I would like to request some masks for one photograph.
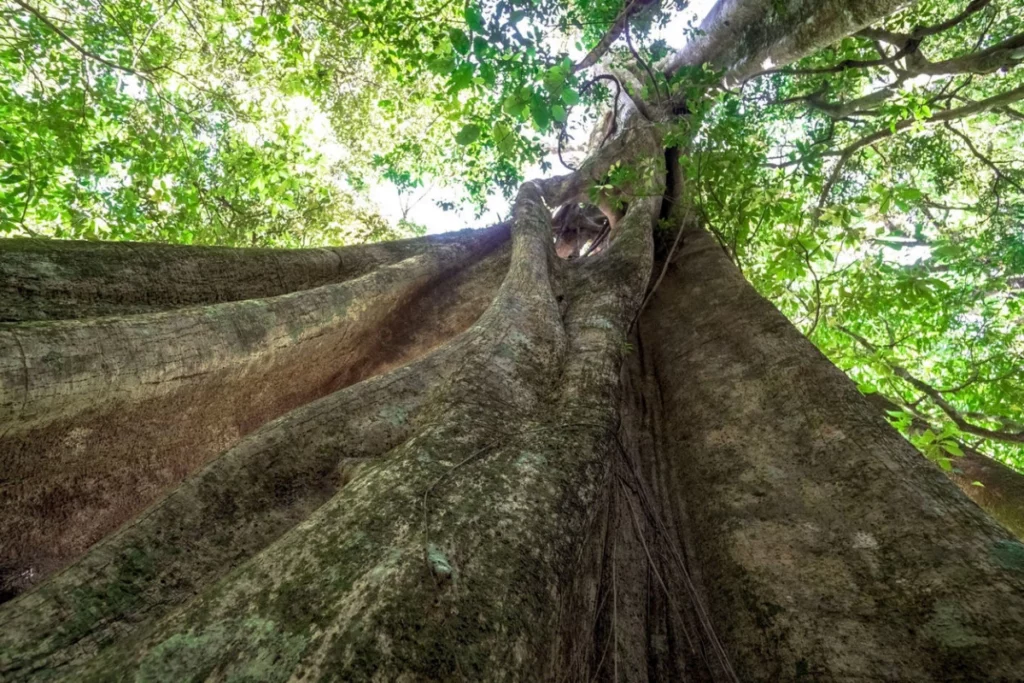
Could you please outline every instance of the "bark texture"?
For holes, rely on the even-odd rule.
[[[615,242],[599,256],[572,268],[555,257],[543,189],[527,184],[516,201],[511,266],[488,311],[470,329],[420,360],[329,395],[264,426],[206,467],[163,501],[34,592],[10,602],[3,615],[0,672],[12,680],[231,679],[283,680],[294,675],[355,680],[446,677],[537,678],[547,672],[560,618],[548,606],[572,585],[577,539],[586,531],[608,476],[616,426],[618,377],[628,324],[637,310],[651,262],[651,230],[658,214],[659,195],[632,203]]]
[[[0,609],[0,679],[5,680],[626,680],[1012,680],[1023,652],[1019,635],[1024,619],[1024,547],[979,511],[881,419],[850,382],[745,282],[710,236],[692,227],[627,343],[652,269],[652,227],[660,213],[656,191],[631,201],[611,243],[595,257],[558,260],[546,200],[572,184],[560,181],[524,186],[515,205],[510,256],[496,243],[470,248],[424,287],[429,293],[388,309],[423,332],[314,399],[249,433],[71,566]],[[422,255],[369,273],[376,278],[409,268],[388,290],[402,292],[417,280]],[[657,141],[638,128],[633,139],[650,159]],[[366,305],[357,317],[377,324],[378,307]],[[71,399],[52,404],[81,420]],[[153,314],[114,319],[150,325]],[[338,369],[339,354],[317,364]],[[312,357],[306,348],[293,372]]]
[[[1024,656],[1024,546],[969,501],[890,427],[839,370],[833,366],[772,306],[752,290],[709,234],[697,229],[686,232],[680,256],[657,291],[642,331],[661,380],[665,428],[658,454],[667,513],[687,520],[690,547],[700,566],[710,614],[740,680],[1010,680],[1018,676]]]
[[[964,456],[951,459],[952,469],[944,472],[969,498],[1019,538],[1024,540],[1024,475],[989,457],[965,443],[959,443]],[[883,414],[893,411],[900,412],[902,408],[877,392],[866,396],[867,400]],[[932,427],[920,417],[914,417],[910,426],[913,432],[921,433]]]
[[[658,65],[660,70],[671,73],[682,67],[707,63],[716,68],[725,70],[730,81],[741,81],[759,71],[795,61],[826,45],[833,43],[910,4],[912,0],[861,0],[854,2],[842,0],[719,0],[703,20],[700,27],[702,34],[691,39],[685,48],[669,56]]]
[[[0,254],[0,322],[67,319],[154,312],[195,305],[265,298],[312,288],[361,276],[372,270],[460,240],[458,233],[349,247],[284,250],[279,249],[175,246],[147,243],[73,241],[15,238],[6,240]]]
[[[1019,539],[1024,540],[1024,476],[1001,463],[980,453],[976,449],[965,448],[963,457],[956,458],[953,463],[954,470],[948,475],[964,493],[995,519],[1015,534]]]
[[[192,275],[214,267],[252,275],[279,257],[261,253],[180,252],[141,298],[99,292],[116,278],[145,283],[152,252],[112,256],[114,277],[76,257],[37,253],[28,242],[6,258],[8,321],[0,327],[4,553],[11,592],[50,576],[0,608],[0,681],[282,681],[1013,680],[1024,656],[1024,546],[984,514],[905,442],[810,343],[747,284],[707,233],[686,224],[681,249],[647,298],[656,223],[679,227],[684,178],[668,171],[658,125],[671,111],[634,102],[625,92],[619,133],[569,176],[524,184],[516,198],[510,228],[382,247],[383,252],[304,252],[284,257],[277,282],[255,281],[233,287]],[[723,33],[696,50],[721,67],[748,68],[764,50],[782,62],[880,16],[899,3],[786,3],[724,0],[713,20]],[[550,210],[576,202],[617,162],[635,164],[645,182],[624,190],[604,247],[587,258],[559,259],[553,242],[575,257],[594,207],[560,211],[556,231]]]
[[[8,597],[39,581],[150,505],[167,490],[258,426],[292,409],[393,366],[405,363],[468,327],[488,303],[502,275],[507,257],[495,252],[507,238],[507,228],[502,227],[418,246],[419,253],[351,280],[279,296],[148,314],[26,324],[0,324],[0,481],[0,593]]]

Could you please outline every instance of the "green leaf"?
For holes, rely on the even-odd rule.
[[[944,450],[949,453],[955,456],[963,456],[964,454],[962,450],[959,445],[955,442],[949,441],[944,441],[941,445]]]
[[[460,54],[464,55],[468,53],[471,46],[471,42],[469,37],[465,32],[458,28],[451,28],[449,31],[449,35],[453,48]]]
[[[551,113],[550,106],[546,99],[538,93],[534,93],[531,99],[530,105],[531,115],[538,130],[546,130],[551,121]]]
[[[469,145],[480,137],[481,133],[481,128],[475,124],[467,124],[460,130],[455,139],[458,144],[463,145]]]
[[[472,85],[473,81],[475,66],[469,62],[464,62],[457,67],[452,73],[450,78],[452,87],[455,92],[462,90]]]
[[[476,57],[482,61],[487,59],[489,51],[491,51],[489,43],[484,39],[480,37],[473,38],[473,52]]]
[[[503,154],[509,154],[514,151],[516,143],[516,134],[508,125],[503,122],[498,122],[492,129],[492,137],[499,151]]]
[[[456,63],[454,58],[449,55],[443,57],[439,57],[432,60],[428,63],[428,67],[434,74],[442,75],[451,73],[455,68]]]
[[[562,91],[569,72],[561,65],[550,68],[543,74],[542,81],[545,89],[554,96],[558,96]]]
[[[464,12],[464,17],[469,27],[474,31],[482,34],[486,29],[483,16],[479,8],[473,4],[466,5]]]
[[[568,106],[572,106],[578,103],[580,99],[579,93],[574,88],[565,88],[561,94],[562,101]]]
[[[551,108],[551,115],[554,120],[561,123],[565,121],[567,116],[566,111],[564,107],[560,105],[553,105]]]

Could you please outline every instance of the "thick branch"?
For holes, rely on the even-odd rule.
[[[782,68],[762,70],[749,76],[746,80],[777,73],[791,76],[839,73],[846,70],[860,68],[867,68],[890,65],[906,57],[917,50],[919,43],[914,40],[909,40],[894,55],[871,60],[861,60],[849,59],[828,67],[806,68],[800,69]]]
[[[980,11],[991,4],[992,0],[972,0],[963,11],[947,20],[933,25],[916,27],[910,34],[898,33],[879,28],[868,27],[858,32],[860,36],[874,40],[880,40],[894,46],[899,46],[911,40],[920,40],[943,32],[958,25],[974,14]]]
[[[796,0],[719,0],[701,24],[702,35],[694,38],[681,50],[668,57],[658,65],[658,69],[670,75],[683,66],[693,66],[705,63],[727,71],[727,79],[740,82],[763,68],[786,65],[859,30],[907,5],[906,0],[870,0],[854,3],[829,0],[818,2],[803,2]]]
[[[1007,39],[982,51],[933,63],[919,53],[908,59],[906,70],[909,74],[945,75],[969,73],[978,74],[988,74],[1003,69],[1011,68],[1024,62],[1024,34],[1018,34]]]
[[[582,60],[573,66],[573,73],[577,73],[593,66],[603,57],[622,33],[628,29],[628,25],[633,15],[650,4],[655,0],[631,0],[615,19],[612,25],[595,45]]]

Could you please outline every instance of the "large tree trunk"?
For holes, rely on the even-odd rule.
[[[679,228],[680,175],[666,171],[659,132],[631,108],[620,134],[572,175],[523,185],[509,227],[358,251],[243,252],[22,244],[4,258],[0,367],[3,502],[2,555],[10,593],[34,586],[0,608],[0,680],[220,680],[1012,680],[1024,660],[1024,546],[973,504],[883,421],[846,378],[745,282],[708,235],[692,224],[644,308],[654,257],[652,230],[658,220]],[[632,159],[654,171],[596,255],[564,261],[555,253],[549,208],[573,202],[615,161]],[[866,12],[832,13],[825,37],[860,26],[896,3],[871,2]],[[811,48],[802,38],[798,48],[781,48],[785,59]],[[814,3],[780,3],[808,12]]]
[[[499,249],[508,236],[507,225],[473,233],[338,250],[307,250],[276,255],[270,250],[178,249],[158,245],[8,244],[0,260],[0,298],[10,319],[83,316],[83,320],[0,325],[0,428],[0,593],[16,593],[62,566],[135,515],[206,462],[267,421],[329,393],[417,357],[470,325],[487,305],[506,268],[507,258]],[[230,301],[203,307],[174,308],[183,304]],[[155,309],[174,309],[146,315],[122,315]],[[267,297],[233,302],[240,296]],[[224,273],[238,277],[228,286]]]

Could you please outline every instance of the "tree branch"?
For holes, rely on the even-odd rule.
[[[956,129],[948,122],[945,122],[944,127],[963,141],[974,156],[985,165],[992,170],[996,177],[996,183],[1000,180],[1007,182],[1019,191],[1024,193],[1024,188],[1014,180],[1003,173],[992,160],[980,152],[973,143],[969,136]]]
[[[848,59],[835,65],[824,67],[799,69],[777,68],[764,70],[753,74],[744,80],[744,84],[762,76],[774,74],[791,75],[816,75],[836,73],[856,68],[866,68],[890,65],[916,51],[919,45],[919,41],[910,38],[897,52],[890,56],[871,60],[858,60]]]
[[[71,46],[83,56],[109,67],[126,73],[135,76],[148,79],[148,76],[144,73],[109,60],[88,50],[53,22],[42,12],[22,0],[14,0],[16,4],[31,14]]]
[[[652,86],[655,90],[655,93],[659,100],[661,100],[661,95],[660,88],[654,73],[645,60],[643,60],[633,45],[630,36],[629,27],[628,22],[624,30],[625,37],[628,48],[634,58],[646,72],[652,81]]]
[[[903,34],[878,28],[866,28],[860,31],[856,35],[874,40],[880,40],[894,46],[899,46],[910,40],[918,40],[941,33],[960,24],[972,15],[980,11],[991,4],[992,0],[973,0],[962,12],[948,20],[929,26],[916,27],[910,34]]]
[[[907,129],[917,123],[917,119],[903,119],[890,128],[883,129],[862,138],[843,149],[838,155],[839,159],[828,179],[819,197],[818,210],[822,208],[835,183],[838,179],[844,166],[854,154],[865,147]],[[1024,84],[1001,94],[957,108],[940,111],[921,123],[938,123],[956,120],[982,113],[1024,99]]]
[[[594,65],[605,55],[612,45],[627,28],[630,20],[633,15],[645,6],[651,4],[654,0],[631,0],[616,18],[609,29],[599,41],[580,62],[573,66],[572,72],[577,73]]]
[[[894,374],[904,380],[931,399],[961,431],[986,438],[1001,441],[1015,443],[1024,443],[1024,432],[1013,432],[987,429],[969,423],[960,412],[943,397],[941,392],[929,384],[915,377],[905,368],[889,361],[882,359],[885,364],[892,370]],[[841,325],[836,328],[857,342],[872,353],[877,353],[877,347],[862,336]]]
[[[946,75],[966,73],[979,74],[989,74],[1004,68],[1012,67],[1024,62],[1024,57],[1021,53],[1024,46],[1024,33],[1010,37],[999,43],[981,51],[937,62],[928,61],[920,52],[915,53],[907,66],[908,72],[915,75]]]
[[[946,21],[927,27],[918,27],[911,33],[912,37],[920,39],[929,36],[938,34],[956,26],[964,21],[972,15],[980,11],[991,4],[992,0],[972,0],[964,10],[959,14]]]

